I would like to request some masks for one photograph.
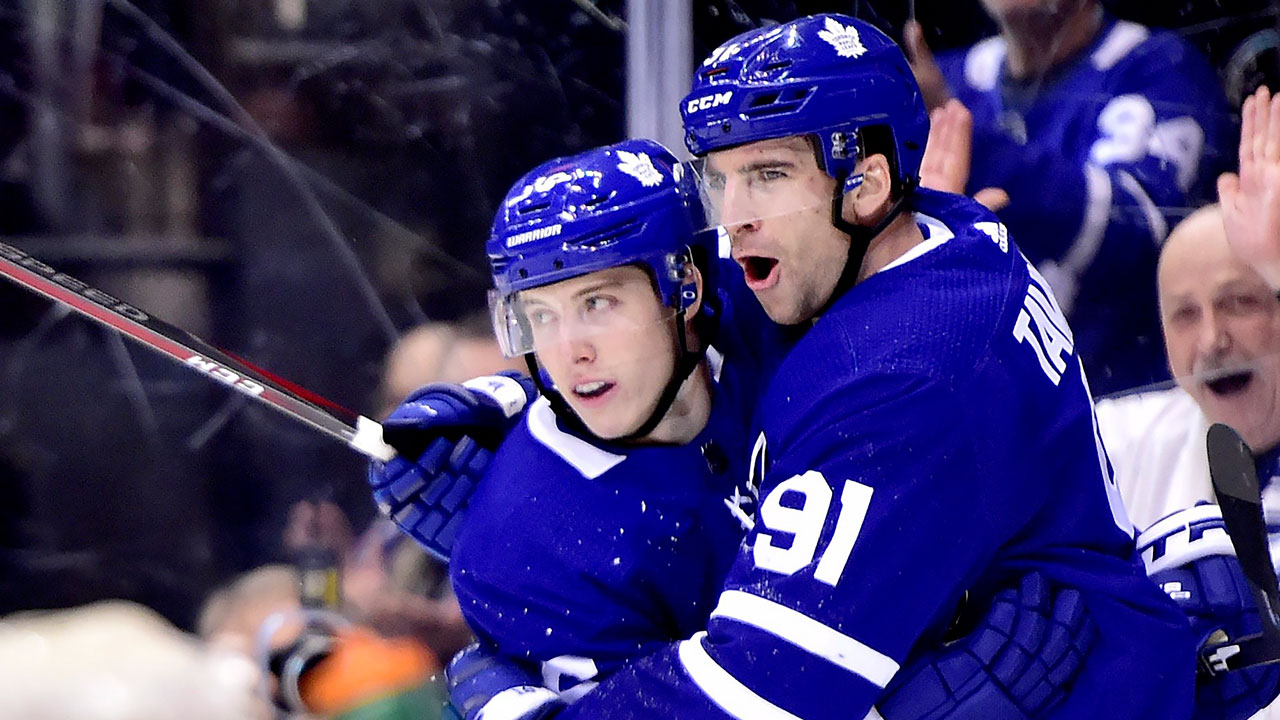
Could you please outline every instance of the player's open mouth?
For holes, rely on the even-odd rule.
[[[742,256],[738,261],[743,268],[747,285],[753,292],[769,288],[776,284],[778,277],[777,269],[778,265],[778,259],[760,256]]]
[[[584,400],[590,400],[601,397],[607,393],[616,386],[616,383],[601,380],[580,383],[573,386],[573,394],[577,397]]]
[[[1220,396],[1234,395],[1244,391],[1252,380],[1253,372],[1249,370],[1233,370],[1229,371],[1211,371],[1203,381],[1208,389],[1214,394]]]

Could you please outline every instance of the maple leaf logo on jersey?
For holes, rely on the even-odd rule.
[[[832,18],[827,18],[825,22],[825,29],[818,32],[819,37],[834,47],[840,57],[848,57],[857,58],[866,52],[866,48],[862,43],[857,29],[852,26],[844,26]]]
[[[637,179],[644,187],[655,187],[661,183],[663,176],[654,166],[647,153],[632,153],[627,151],[619,150],[617,154],[621,161],[618,166],[619,170]]]

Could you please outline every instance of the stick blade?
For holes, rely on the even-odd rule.
[[[1235,430],[1224,424],[1216,423],[1209,428],[1207,442],[1210,475],[1227,530],[1247,579],[1271,599],[1280,594],[1270,556],[1267,530],[1264,518],[1258,479],[1251,450]]]

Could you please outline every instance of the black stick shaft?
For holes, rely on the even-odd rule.
[[[341,441],[371,458],[386,460],[394,453],[381,439],[381,425],[300,388],[293,388],[185,331],[151,316],[147,313],[83,282],[58,271],[17,248],[0,242],[0,275],[23,288],[66,305],[82,315],[190,368],[227,385],[314,429]]]

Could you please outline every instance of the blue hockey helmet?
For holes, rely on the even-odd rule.
[[[505,353],[512,357],[533,351],[532,339],[513,299],[521,291],[620,265],[639,264],[649,271],[662,304],[681,313],[699,297],[685,263],[695,261],[703,275],[704,293],[712,297],[719,236],[706,227],[696,181],[665,146],[650,140],[634,139],[543,163],[517,181],[500,206],[487,245],[495,289],[491,297],[494,325]]]
[[[928,134],[928,116],[920,90],[903,52],[890,38],[870,24],[845,15],[821,14],[743,33],[717,48],[695,72],[692,89],[681,105],[688,149],[695,155],[766,139],[800,135],[815,136],[826,172],[839,181],[851,177],[866,139],[866,128],[885,127],[892,138],[890,146],[875,149],[893,155],[889,159],[898,187],[912,188],[918,183],[919,169]]]

